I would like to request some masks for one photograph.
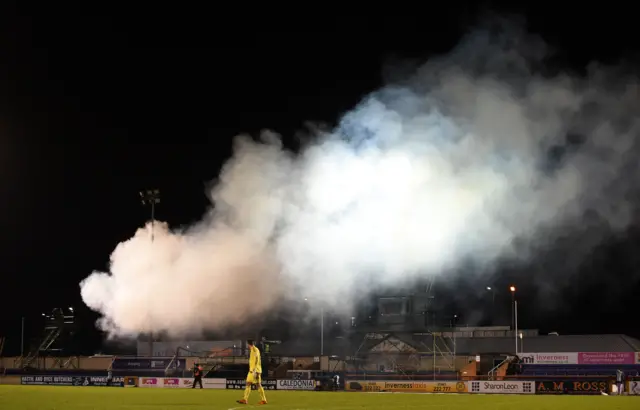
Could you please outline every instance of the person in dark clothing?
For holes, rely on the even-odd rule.
[[[616,371],[616,380],[617,394],[621,396],[624,392],[625,378],[626,380],[625,375],[623,371],[619,369],[617,370]]]
[[[515,356],[511,358],[507,367],[506,374],[508,376],[517,376],[521,374],[522,372],[522,364],[520,358],[517,356]]]
[[[193,372],[194,380],[192,387],[193,388],[195,388],[196,384],[198,383],[201,389],[203,388],[202,380],[203,372],[203,367],[196,363],[194,366]]]

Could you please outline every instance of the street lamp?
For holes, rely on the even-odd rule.
[[[160,203],[160,191],[157,189],[153,189],[139,192],[143,206],[150,206],[151,210],[151,226],[150,239],[153,244],[154,238],[155,212],[155,206]],[[153,357],[153,335],[151,331],[149,334],[149,357]]]

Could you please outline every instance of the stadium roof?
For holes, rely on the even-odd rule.
[[[526,352],[544,353],[563,352],[623,352],[640,351],[640,341],[625,335],[615,334],[611,335],[577,335],[555,336],[538,336],[526,337],[519,341],[519,350]],[[412,348],[417,352],[431,352],[434,341],[432,336],[420,336],[418,340],[415,335],[396,333],[379,340],[349,339],[324,339],[324,355],[349,356],[362,355],[372,351],[383,350],[375,347],[386,341],[390,353],[401,351],[397,346],[402,346],[406,349]],[[457,355],[496,354],[512,354],[515,350],[515,340],[511,337],[461,337],[455,339],[455,351]],[[318,356],[320,352],[320,339],[291,340],[272,347],[272,354],[284,356]],[[436,343],[442,351],[443,343],[446,343],[450,350],[454,352],[454,344],[451,338],[442,339],[436,338]]]

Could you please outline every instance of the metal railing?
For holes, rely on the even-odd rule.
[[[495,374],[496,373],[498,369],[500,369],[503,365],[511,360],[511,357],[508,357],[505,359],[497,365],[495,366],[488,372],[489,380],[494,380]]]
[[[118,357],[117,356],[113,356],[112,361],[110,363],[109,368],[108,366],[107,371],[109,371],[113,370],[113,367],[114,363]]]

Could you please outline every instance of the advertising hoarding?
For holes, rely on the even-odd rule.
[[[603,392],[609,393],[611,381],[606,379],[581,380],[579,379],[564,379],[562,380],[552,380],[536,382],[536,394],[562,394],[579,395],[600,394]]]
[[[465,393],[468,391],[467,386],[467,382],[453,381],[442,382],[428,381],[376,381],[348,380],[346,383],[346,391],[377,392],[404,392],[427,393]]]
[[[26,385],[41,385],[64,386],[87,386],[124,387],[124,377],[114,377],[110,380],[105,376],[44,376],[21,376],[21,384]]]
[[[296,379],[277,379],[277,390],[315,390],[316,386],[315,380],[305,379],[298,380]]]
[[[635,364],[638,359],[636,353],[632,352],[560,352],[556,353],[522,353],[518,355],[524,364],[545,365],[604,365],[627,364]]]
[[[226,379],[226,389],[245,389],[246,383],[246,379],[242,379],[238,378],[239,379]],[[277,379],[262,379],[262,385],[265,390],[273,390],[277,389]],[[258,388],[254,385],[251,389],[255,390]]]
[[[469,390],[470,393],[497,394],[535,394],[535,382],[529,381],[471,381]]]
[[[193,378],[177,378],[167,377],[163,378],[143,377],[139,379],[138,387],[149,388],[193,388]],[[203,388],[208,389],[226,389],[226,379],[214,378],[203,378]],[[198,386],[195,388],[199,388],[199,384]]]

